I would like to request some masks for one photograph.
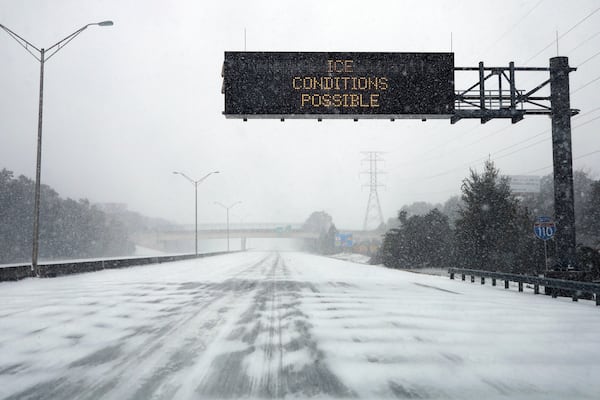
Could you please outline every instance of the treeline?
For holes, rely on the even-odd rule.
[[[536,217],[542,215],[553,216],[553,192],[551,176],[542,178],[541,192],[536,195],[517,197],[511,192],[507,178],[501,176],[492,161],[488,161],[482,174],[472,170],[470,176],[463,181],[461,197],[450,199],[447,203],[425,211],[426,206],[423,202],[411,208],[421,210],[421,214],[409,215],[410,207],[404,207],[400,212],[393,228],[386,233],[381,248],[372,263],[377,264],[381,263],[392,268],[438,268],[457,267],[507,272],[536,274],[545,270],[544,243],[533,234],[533,224]],[[599,277],[600,259],[600,181],[594,181],[581,171],[576,171],[575,176],[575,200],[579,266]],[[550,268],[556,263],[555,242],[551,240],[546,244]]]
[[[330,215],[323,211],[314,211],[308,218],[303,225],[303,230],[315,233],[319,235],[317,239],[304,239],[304,250],[313,253],[325,255],[333,254],[336,252],[335,245],[335,238],[337,230]]]
[[[97,207],[90,204],[88,200],[63,199],[49,186],[41,185],[39,249],[39,260],[44,260],[122,256],[132,255],[135,250],[134,244],[129,240],[126,228],[119,220],[106,214]],[[31,260],[34,199],[34,181],[24,176],[14,177],[13,172],[2,168],[0,172],[0,264],[8,263],[27,262]]]

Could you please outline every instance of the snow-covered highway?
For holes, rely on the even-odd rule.
[[[161,399],[230,398],[337,398],[488,399],[492,398],[529,399],[597,399],[600,388],[600,311],[592,302],[558,299],[425,275],[387,269],[299,253],[248,252],[194,260],[55,278],[0,283],[0,399]]]

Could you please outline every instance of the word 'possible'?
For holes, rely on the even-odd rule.
[[[327,60],[326,67],[327,76],[293,76],[292,81],[292,88],[300,93],[300,101],[301,107],[308,107],[317,108],[321,107],[352,108],[380,108],[379,100],[381,95],[372,91],[384,91],[389,89],[388,77],[360,76],[344,75],[354,73],[354,60]]]

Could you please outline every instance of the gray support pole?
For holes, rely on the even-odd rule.
[[[197,197],[198,186],[199,182],[194,182],[195,190],[195,255],[198,256],[198,201],[197,203],[198,195]]]
[[[479,62],[479,80],[480,108],[482,112],[482,114],[485,109],[485,89],[484,68],[484,64],[483,62]],[[482,124],[486,122],[485,118],[481,118],[481,122]]]
[[[230,241],[229,223],[229,209],[228,207],[226,211],[227,219],[227,225],[226,223],[227,231],[227,252],[231,251],[230,250],[230,244],[229,239]]]
[[[576,255],[576,239],[575,224],[571,134],[571,115],[569,87],[569,75],[570,69],[567,57],[555,57],[550,59],[550,78],[552,118],[552,132],[554,179],[554,208],[557,227],[556,238],[558,252],[556,269],[565,270],[570,267],[577,270]]]
[[[40,200],[41,194],[41,166],[42,144],[42,133],[43,111],[43,95],[44,75],[45,53],[45,49],[42,48],[40,52],[40,78],[39,101],[38,126],[37,149],[36,174],[34,204],[34,218],[33,227],[32,250],[32,271],[35,276],[39,276],[38,265],[39,241]]]

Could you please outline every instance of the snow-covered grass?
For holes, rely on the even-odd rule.
[[[425,268],[421,268],[409,269],[408,271],[416,273],[427,274],[431,275],[444,276],[449,276],[448,272],[448,268],[440,268],[429,267]]]
[[[371,257],[370,257],[366,255],[354,253],[339,253],[329,256],[336,259],[348,261],[356,263],[365,264],[369,264]]]
[[[600,389],[600,308],[589,301],[578,302],[476,284],[299,253],[248,252],[159,265],[137,267],[56,278],[0,283],[0,398],[167,399],[216,398],[341,398],[572,399],[596,399]]]

